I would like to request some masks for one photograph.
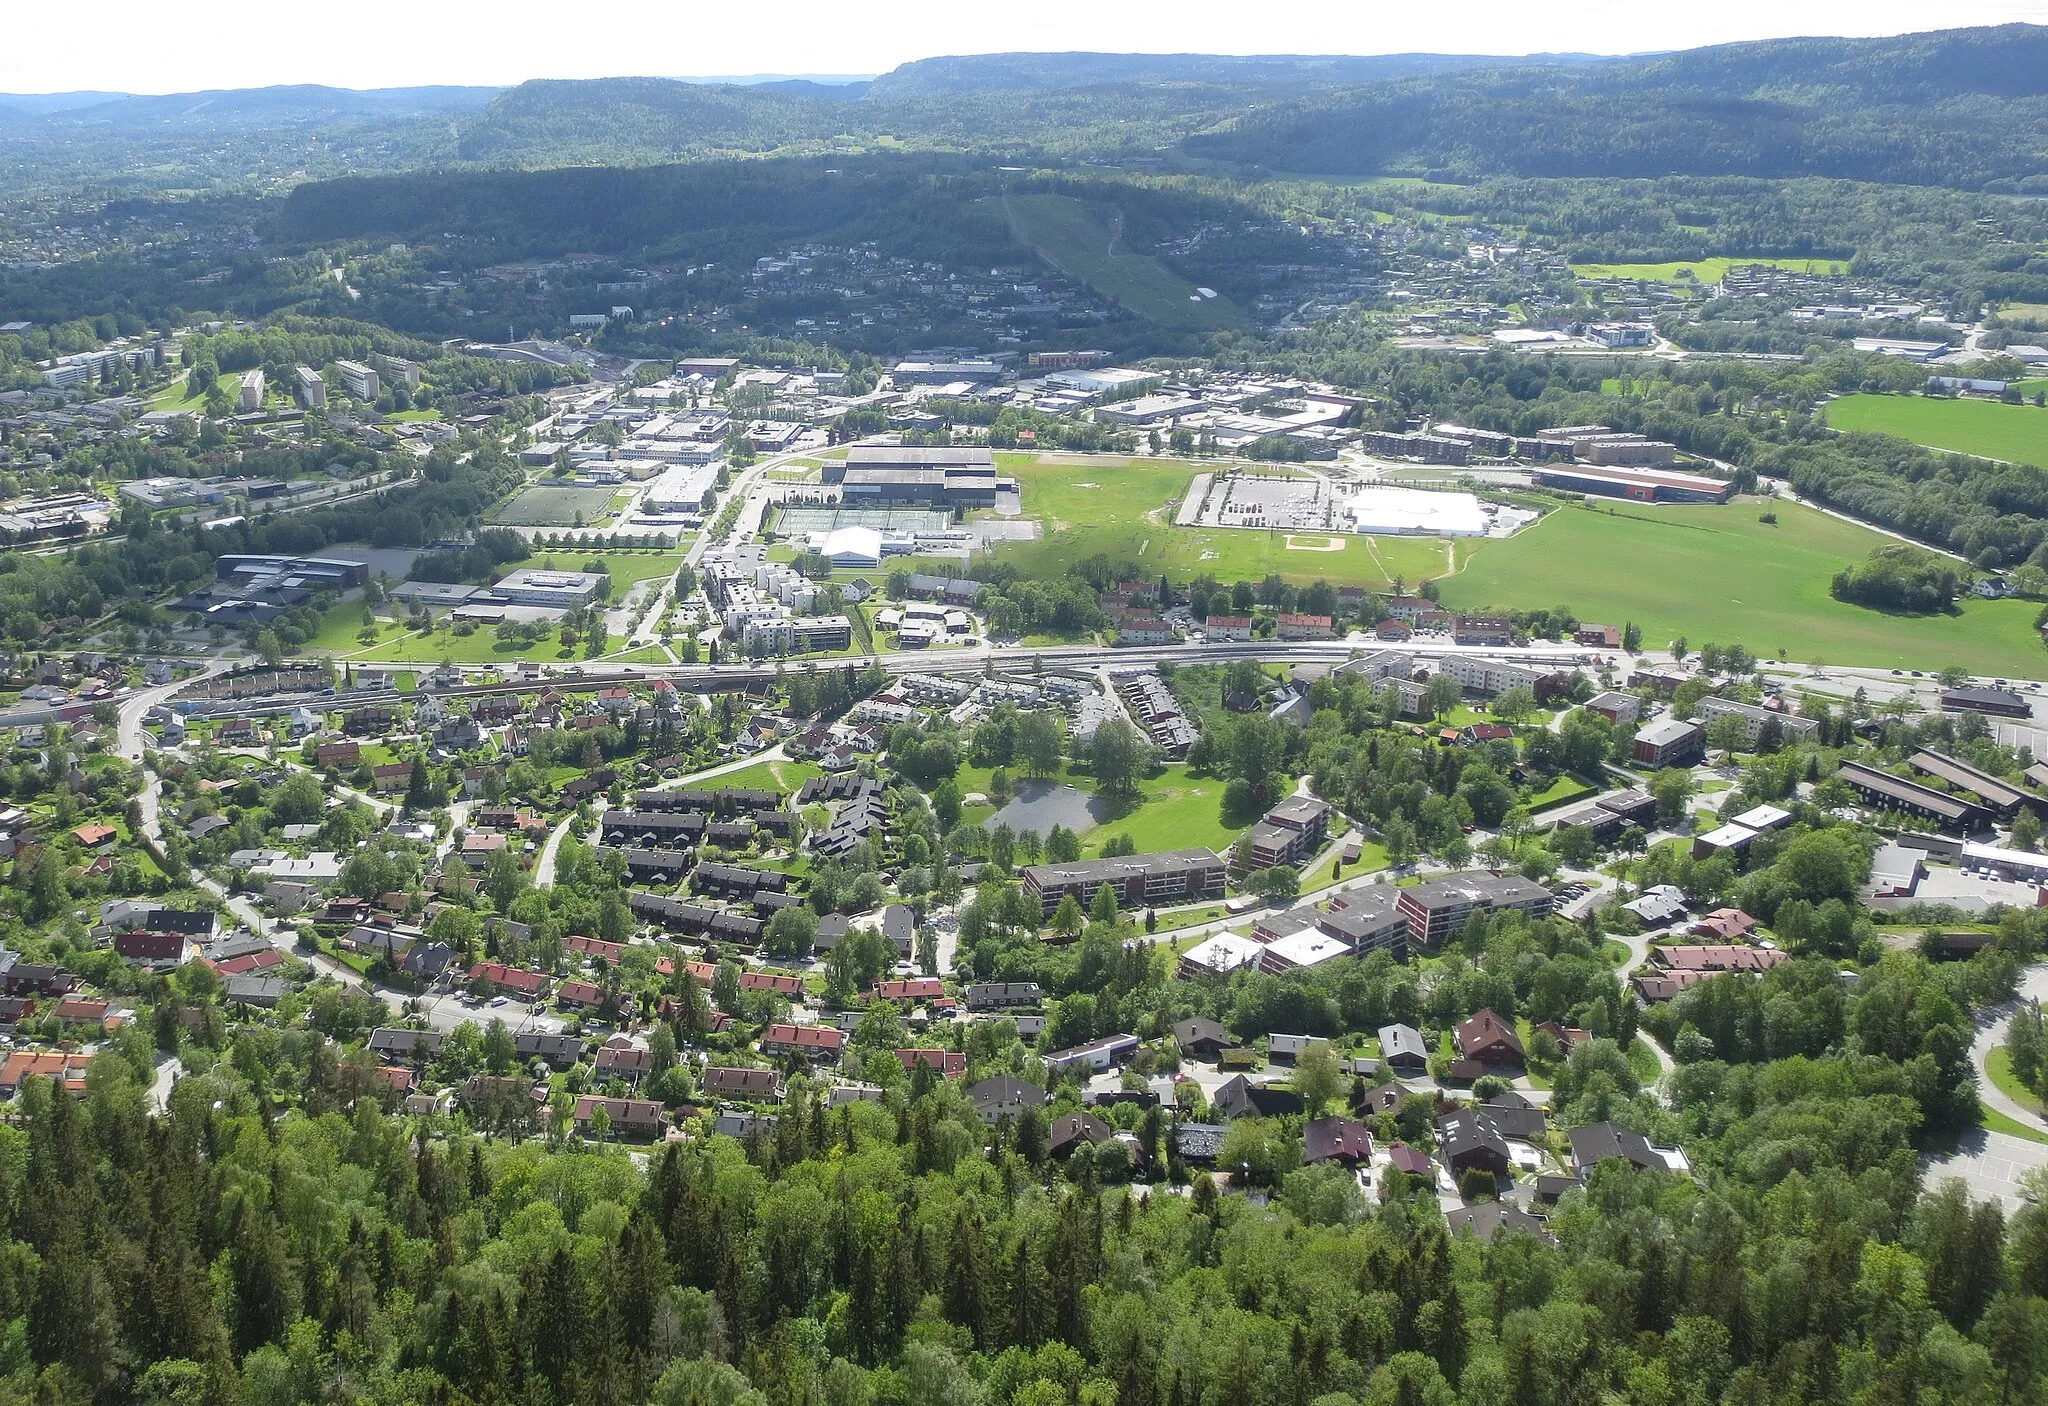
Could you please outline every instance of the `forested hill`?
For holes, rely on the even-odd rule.
[[[906,63],[874,80],[869,91],[880,101],[988,91],[1046,91],[1125,84],[1220,85],[1250,90],[1335,87],[1484,68],[1606,62],[1591,56],[1542,55],[1525,58],[1442,54],[1351,56],[1052,53],[1019,52],[933,58]]]
[[[2011,25],[1874,40],[1790,40],[1731,45],[1618,64],[1502,69],[1406,79],[1268,105],[1185,142],[1190,152],[1238,163],[1313,174],[1369,175],[1388,172],[1628,177],[1674,174],[1831,177],[1976,188],[2048,191],[2048,27]]]

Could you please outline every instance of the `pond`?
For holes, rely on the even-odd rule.
[[[1109,802],[1072,786],[1047,780],[1029,780],[1017,784],[1012,800],[985,823],[991,831],[998,824],[1008,824],[1014,832],[1035,831],[1043,837],[1056,824],[1080,834],[1111,818],[1115,812]]]

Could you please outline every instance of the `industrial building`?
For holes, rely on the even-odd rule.
[[[822,473],[823,482],[840,486],[842,504],[847,507],[919,506],[949,511],[995,506],[1000,484],[991,452],[987,447],[913,447],[856,445],[849,450],[846,463],[828,462]]]
[[[224,554],[215,559],[217,578],[246,584],[275,579],[291,579],[316,589],[338,589],[363,585],[368,579],[368,563],[355,560],[257,555]]]
[[[1649,503],[1726,503],[1734,491],[1733,482],[1684,473],[1574,464],[1570,465],[1546,465],[1530,471],[1534,484],[1581,493]]]

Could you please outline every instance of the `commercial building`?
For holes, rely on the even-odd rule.
[[[295,396],[302,409],[323,409],[327,403],[327,389],[323,378],[312,368],[301,365],[294,369]]]
[[[215,559],[218,578],[245,584],[303,585],[315,589],[340,589],[362,585],[368,580],[368,564],[361,561],[326,558],[302,558],[268,555],[224,554]]]
[[[1440,877],[1400,891],[1398,904],[1408,924],[1410,949],[1434,950],[1462,929],[1472,914],[1510,911],[1537,914],[1550,912],[1555,898],[1549,890],[1513,874],[1496,875],[1487,871],[1471,871]]]
[[[380,396],[382,389],[378,372],[370,366],[350,360],[340,360],[335,363],[335,367],[349,393],[359,400],[374,401]]]
[[[598,573],[522,568],[510,573],[492,586],[491,592],[499,600],[512,604],[567,608],[583,607],[597,599],[604,580]]]
[[[1222,857],[1202,847],[1139,855],[1027,867],[1023,876],[1024,890],[1037,898],[1044,913],[1051,914],[1070,893],[1086,910],[1098,890],[1107,887],[1115,893],[1120,907],[1154,906],[1164,903],[1188,903],[1224,896],[1228,865]]]
[[[1649,503],[1726,503],[1735,490],[1732,482],[1692,474],[1579,464],[1575,465],[1548,465],[1531,470],[1534,484],[1581,493]]]

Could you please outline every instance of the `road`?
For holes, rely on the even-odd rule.
[[[151,1111],[159,1115],[167,1113],[171,1091],[176,1080],[185,1072],[181,1062],[175,1055],[160,1056],[156,1068],[156,1075],[147,1096]]]
[[[1960,1137],[1956,1152],[1923,1157],[1923,1170],[1928,1186],[1948,1177],[1960,1178],[1976,1198],[2000,1200],[2010,1213],[2025,1202],[2020,1181],[2027,1173],[2048,1166],[2048,1144],[1980,1128]],[[2003,1043],[2017,1001],[1986,1011],[1980,1018],[1970,1054],[1979,1084],[1979,1100],[1983,1105],[2030,1129],[2043,1130],[2043,1118],[2016,1103],[1992,1083],[1986,1063],[1990,1051]],[[2048,964],[2037,964],[2025,970],[2020,985],[2021,1000],[2038,1000],[2048,997]]]

